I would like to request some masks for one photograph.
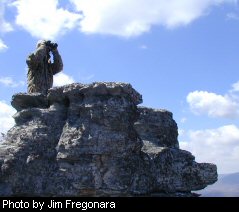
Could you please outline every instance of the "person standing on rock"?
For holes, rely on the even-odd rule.
[[[28,90],[27,88],[28,93],[36,93],[34,92],[41,93],[45,95],[46,95],[49,88],[50,89],[53,85],[53,75],[54,75],[60,72],[63,68],[63,64],[62,59],[57,49],[58,45],[57,43],[52,43],[51,41],[41,40],[37,43],[36,51],[28,56],[26,62],[28,66],[28,75],[27,73],[28,81]],[[52,53],[53,57],[53,64],[51,61],[50,56],[51,58],[50,53]]]

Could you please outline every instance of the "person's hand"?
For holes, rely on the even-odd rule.
[[[56,50],[58,46],[58,44],[56,43],[51,43],[51,50]]]

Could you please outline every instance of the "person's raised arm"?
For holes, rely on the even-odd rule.
[[[53,75],[58,73],[63,70],[63,64],[61,56],[59,53],[57,49],[57,46],[56,48],[52,49],[52,53],[54,62],[51,64],[52,68]]]

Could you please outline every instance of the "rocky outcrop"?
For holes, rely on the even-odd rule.
[[[12,104],[18,111],[14,116],[16,124],[8,133],[4,141],[0,145],[0,196],[133,196],[137,195],[158,196],[192,196],[191,191],[201,189],[217,180],[216,165],[196,163],[194,157],[189,152],[179,149],[177,138],[177,125],[172,117],[172,113],[164,110],[155,110],[136,106],[143,101],[141,95],[128,84],[120,83],[94,83],[89,85],[75,84],[50,89],[47,96],[40,94],[28,94],[22,93],[14,95],[12,99]]]

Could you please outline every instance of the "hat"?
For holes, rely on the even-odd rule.
[[[45,44],[46,42],[46,40],[39,40],[37,43],[36,48],[39,48],[40,46]]]

